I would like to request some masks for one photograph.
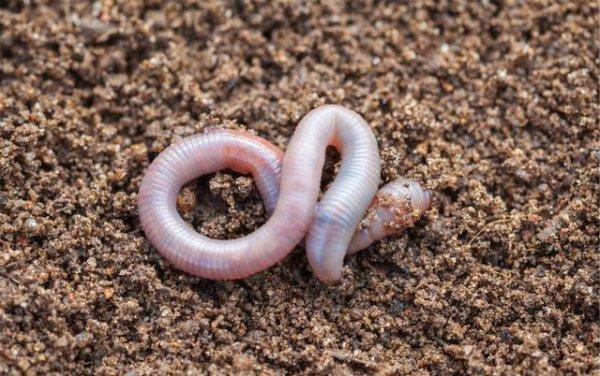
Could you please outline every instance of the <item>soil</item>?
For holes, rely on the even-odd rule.
[[[600,128],[598,123],[599,29],[597,1],[417,1],[413,2],[343,1],[304,2],[292,1],[114,1],[76,2],[0,0],[0,374],[250,374],[600,374],[599,199]],[[301,116],[323,103],[340,103],[362,114],[376,132],[383,163],[382,182],[402,175],[417,179],[435,192],[435,206],[406,233],[379,242],[346,262],[342,284],[329,289],[315,279],[300,248],[276,266],[242,281],[214,282],[176,271],[150,246],[139,226],[136,210],[137,190],[145,168],[160,151],[176,140],[214,126],[251,130],[284,149]],[[218,238],[233,238],[253,231],[265,221],[264,208],[250,178],[225,172],[203,178],[182,190],[178,203],[183,216],[203,234]],[[324,184],[330,181],[336,166],[335,157],[327,165]]]

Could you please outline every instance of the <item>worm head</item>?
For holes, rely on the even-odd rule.
[[[390,199],[399,202],[403,202],[409,205],[414,213],[420,215],[430,208],[432,200],[431,192],[425,189],[418,183],[412,180],[404,178],[399,178],[387,184],[380,190],[380,194],[385,197],[386,196]]]

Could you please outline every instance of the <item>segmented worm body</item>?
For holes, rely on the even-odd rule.
[[[309,112],[298,125],[284,154],[280,149],[263,139],[245,132],[229,130],[214,130],[185,138],[164,150],[150,165],[141,183],[138,200],[139,215],[142,228],[155,248],[178,268],[195,275],[212,279],[239,279],[258,272],[280,261],[304,238],[309,262],[317,277],[327,283],[340,279],[344,256],[369,246],[374,241],[410,226],[430,206],[430,195],[416,183],[402,178],[386,185],[376,195],[380,171],[379,153],[374,135],[362,117],[353,111],[337,105],[326,105]],[[176,198],[182,186],[200,176],[228,168],[241,173],[251,173],[270,216],[266,223],[254,232],[238,239],[226,240],[211,239],[198,233],[179,216],[176,206]],[[317,204],[326,146],[333,145],[341,154],[341,165],[338,175]]]

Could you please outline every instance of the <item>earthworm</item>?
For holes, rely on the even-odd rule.
[[[304,239],[309,262],[316,276],[326,284],[340,279],[344,256],[369,246],[374,241],[411,225],[430,206],[430,194],[414,182],[401,178],[385,186],[376,194],[379,181],[380,165],[377,143],[371,129],[359,114],[338,105],[325,105],[310,111],[297,126],[285,153],[264,139],[242,131],[214,129],[182,139],[161,152],[150,165],[140,185],[138,203],[140,223],[148,239],[159,252],[179,269],[195,275],[211,279],[239,279],[258,272],[280,261]],[[236,239],[226,240],[211,239],[198,233],[180,217],[176,207],[176,198],[181,187],[199,176],[228,168],[240,173],[251,173],[270,217],[265,224],[251,234]],[[337,177],[317,204],[326,148],[333,145],[341,154],[341,166]],[[366,219],[360,221],[368,208]]]

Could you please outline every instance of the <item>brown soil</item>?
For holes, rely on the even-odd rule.
[[[211,373],[310,374],[588,374],[600,372],[598,219],[600,140],[598,117],[598,6],[596,1],[455,1],[431,1],[382,4],[378,1],[325,1],[311,6],[292,1],[148,2],[134,1],[72,2],[0,0],[0,374],[147,374],[198,371]],[[157,154],[175,140],[213,125],[249,129],[284,148],[301,116],[322,103],[341,103],[363,114],[375,131],[381,147],[384,182],[402,174],[420,180],[436,192],[436,205],[415,227],[398,237],[384,240],[347,261],[342,285],[328,289],[313,278],[303,252],[298,250],[277,266],[245,280],[225,283],[195,278],[173,269],[148,243],[136,219],[136,193],[144,170]],[[265,220],[263,206],[249,178],[221,172],[183,190],[178,204],[184,216],[202,232],[221,239],[253,231]],[[329,180],[336,166],[329,162],[326,176]]]

